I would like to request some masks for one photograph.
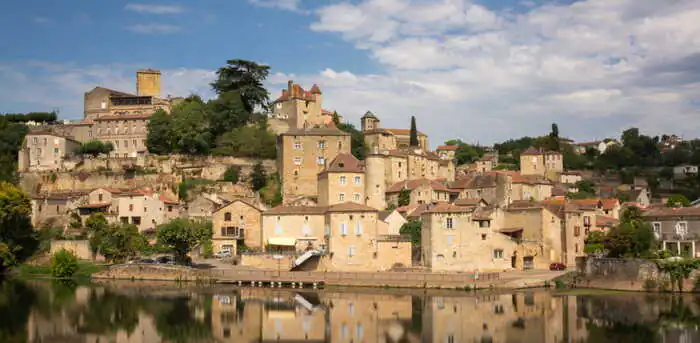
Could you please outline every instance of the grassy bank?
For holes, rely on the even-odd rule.
[[[52,277],[51,266],[46,264],[22,264],[12,272],[17,276],[26,278],[39,277]],[[78,261],[78,269],[76,273],[73,277],[76,278],[88,278],[93,274],[102,270],[107,267],[107,265],[99,263],[87,261]]]

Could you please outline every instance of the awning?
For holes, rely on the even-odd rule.
[[[274,237],[268,239],[268,245],[285,246],[295,246],[296,242],[296,239],[291,237]]]
[[[296,317],[296,312],[292,310],[293,311],[285,310],[268,310],[267,314],[267,318],[270,319],[295,319]]]

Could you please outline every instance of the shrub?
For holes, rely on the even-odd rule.
[[[68,250],[62,249],[52,255],[51,262],[51,270],[52,276],[59,278],[69,278],[75,275],[78,269],[78,260],[74,253]]]
[[[565,288],[565,282],[563,280],[559,279],[558,279],[556,280],[555,281],[555,288],[557,289],[561,289]]]
[[[226,181],[231,182],[235,184],[238,182],[240,176],[240,172],[241,168],[237,166],[229,166],[225,172],[223,176],[223,180]]]
[[[646,279],[644,282],[643,287],[645,291],[655,291],[659,285],[655,279]]]

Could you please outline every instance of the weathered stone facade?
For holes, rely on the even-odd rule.
[[[239,240],[243,241],[246,247],[255,249],[262,247],[262,211],[254,205],[244,200],[234,200],[234,201],[216,210],[211,216],[213,233],[212,242],[214,254],[224,249],[228,249],[234,253]]]

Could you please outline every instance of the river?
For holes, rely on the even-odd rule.
[[[341,289],[311,290],[177,286],[171,283],[123,282],[80,285],[51,282],[6,280],[0,282],[0,342],[140,343],[163,342],[443,342],[550,342],[657,342],[672,343],[700,342],[700,297],[652,294],[533,290],[504,293],[406,290],[402,289]]]

